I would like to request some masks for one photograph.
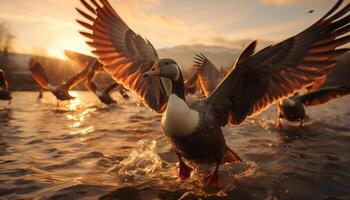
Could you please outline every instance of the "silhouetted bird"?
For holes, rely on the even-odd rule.
[[[282,119],[285,119],[289,121],[296,122],[300,122],[300,127],[302,127],[304,120],[306,116],[305,106],[309,107],[311,106],[315,106],[323,104],[333,99],[339,98],[346,95],[350,94],[350,81],[349,83],[342,85],[332,87],[328,87],[313,91],[303,95],[296,94],[295,96],[288,99],[283,100],[278,103],[278,115],[279,117],[278,128],[282,130]]]
[[[71,51],[66,50],[65,53],[68,58],[75,62],[81,67],[84,69],[87,69],[86,77],[85,86],[97,96],[100,100],[102,102],[107,105],[116,103],[116,101],[111,97],[111,93],[115,91],[119,91],[119,92],[122,96],[125,99],[129,99],[129,97],[127,93],[127,90],[121,85],[117,83],[113,83],[104,90],[98,88],[97,84],[92,81],[96,77],[97,73],[104,71],[103,65],[95,58],[91,56],[86,55]]]
[[[67,81],[59,85],[55,85],[50,82],[46,72],[43,67],[36,59],[32,58],[29,63],[29,69],[34,79],[42,89],[45,89],[51,91],[53,95],[57,98],[58,101],[62,101],[71,100],[75,98],[69,94],[69,90],[76,85],[79,81],[80,80],[84,78],[84,73],[79,73],[71,78]]]
[[[10,105],[12,99],[11,92],[9,90],[9,85],[4,72],[1,68],[0,70],[0,100],[8,100]]]

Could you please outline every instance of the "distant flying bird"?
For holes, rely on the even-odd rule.
[[[0,71],[0,100],[8,100],[10,105],[12,98],[11,94],[9,90],[9,85],[4,72],[1,68]]]
[[[185,93],[183,76],[179,66],[173,59],[159,59],[157,52],[151,43],[134,32],[122,19],[109,3],[108,0],[91,1],[81,0],[89,14],[77,8],[78,12],[89,22],[77,21],[91,32],[80,32],[91,41],[87,43],[94,49],[93,53],[117,82],[122,84],[139,96],[143,103],[155,111],[163,114],[161,122],[165,134],[171,141],[180,162],[180,171],[179,176],[184,179],[189,178],[192,168],[185,163],[184,158],[200,163],[215,163],[216,167],[204,180],[208,186],[216,186],[218,182],[218,171],[220,164],[241,161],[238,155],[227,146],[221,127],[230,124],[242,124],[248,116],[256,115],[281,99],[291,96],[297,91],[310,85],[324,75],[322,71],[335,65],[334,57],[344,54],[349,49],[342,49],[336,50],[336,48],[349,42],[350,37],[345,35],[349,32],[350,17],[346,14],[350,8],[350,4],[336,13],[335,12],[344,1],[339,0],[335,6],[323,17],[309,28],[299,34],[284,41],[255,53],[256,41],[252,42],[240,56],[235,65],[215,90],[207,98],[196,100],[185,100]],[[171,81],[170,88],[167,87],[166,81]]]
[[[29,63],[29,69],[34,79],[42,89],[45,89],[51,91],[53,95],[57,98],[58,101],[62,101],[71,100],[75,98],[69,94],[69,90],[76,85],[78,81],[84,78],[83,73],[80,73],[76,75],[72,78],[65,82],[57,86],[52,84],[50,81],[44,68],[36,59],[32,58]]]
[[[85,86],[97,96],[100,100],[102,102],[108,105],[116,103],[116,101],[111,97],[111,93],[115,91],[119,91],[119,92],[122,96],[124,99],[128,99],[129,97],[127,93],[127,90],[121,85],[114,82],[108,87],[104,90],[98,88],[96,84],[92,81],[96,76],[97,73],[104,71],[103,65],[95,58],[91,56],[86,55],[76,52],[66,50],[65,55],[70,59],[75,62],[81,67],[84,69],[87,69],[86,77]]]
[[[307,107],[311,106],[315,106],[323,104],[333,99],[336,99],[346,95],[350,95],[350,82],[346,83],[347,84],[336,86],[323,88],[303,95],[296,95],[288,99],[283,100],[278,103],[278,109],[279,123],[278,125],[279,129],[282,129],[281,119],[285,119],[294,122],[300,122],[300,126],[302,126],[302,123],[306,116],[305,106]]]

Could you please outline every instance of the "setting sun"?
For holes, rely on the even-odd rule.
[[[58,58],[59,59],[63,60],[67,60],[66,55],[65,57],[64,51],[60,50],[49,50],[48,53],[50,57]]]

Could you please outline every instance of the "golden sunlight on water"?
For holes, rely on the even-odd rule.
[[[71,111],[77,111],[80,106],[82,106],[83,103],[78,92],[74,91],[69,91],[69,94],[74,97],[76,98],[68,102],[70,103],[66,105],[67,109],[69,109]]]
[[[46,95],[42,101],[36,101],[37,93],[14,93],[15,99],[13,104],[0,112],[0,199],[35,199],[39,195],[46,199],[78,199],[77,195],[82,199],[245,199],[253,200],[260,199],[305,199],[310,196],[310,199],[348,199],[348,185],[349,132],[349,98],[340,99],[317,109],[307,110],[312,122],[302,130],[291,127],[281,133],[274,129],[276,112],[274,108],[238,127],[227,127],[223,129],[228,146],[235,150],[243,159],[242,163],[221,165],[219,172],[219,190],[206,190],[203,186],[203,179],[209,172],[211,165],[199,165],[189,162],[195,169],[188,181],[178,178],[178,160],[160,126],[160,118],[145,107],[138,105],[138,100],[132,98],[128,100],[118,99],[118,106],[104,107],[93,94],[86,92],[72,92],[76,99],[63,103],[58,109],[52,95]],[[125,194],[125,198],[119,198],[121,194]]]
[[[66,115],[66,116],[68,120],[69,121],[73,123],[68,126],[71,128],[78,129],[71,132],[70,131],[70,135],[86,135],[91,133],[95,131],[95,130],[94,126],[90,125],[85,125],[84,127],[84,123],[87,117],[89,117],[91,113],[95,112],[98,108],[92,108],[86,107],[86,105],[80,93],[75,91],[70,91],[69,94],[76,98],[72,100],[65,106],[69,111],[75,111]],[[81,139],[82,142],[85,139]]]

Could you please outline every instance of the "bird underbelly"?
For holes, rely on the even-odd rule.
[[[304,119],[305,117],[305,110],[302,108],[288,108],[284,109],[283,113],[285,118],[290,121],[299,121]]]
[[[226,145],[223,136],[215,133],[209,134],[202,134],[198,133],[190,136],[180,137],[169,137],[174,147],[176,152],[183,156],[186,159],[194,161],[198,163],[212,163],[220,160],[223,152],[226,148]]]

